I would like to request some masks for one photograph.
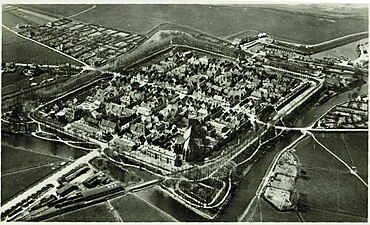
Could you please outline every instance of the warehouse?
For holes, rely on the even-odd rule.
[[[106,195],[124,190],[120,182],[116,182],[106,185],[102,186],[91,189],[89,189],[82,191],[82,194],[85,200],[89,200],[100,197]]]

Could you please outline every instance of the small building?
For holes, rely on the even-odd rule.
[[[78,190],[78,186],[77,186],[73,184],[67,183],[67,184],[63,186],[59,189],[56,192],[56,194],[62,197],[63,197],[76,190]]]
[[[83,191],[82,192],[82,196],[83,196],[85,200],[89,200],[100,197],[120,191],[124,190],[120,182],[116,182],[105,185],[97,187],[92,189],[87,189]]]
[[[105,131],[105,132],[114,133],[117,126],[116,123],[113,122],[108,120],[103,119],[100,124],[99,127]]]
[[[96,174],[92,176],[83,181],[82,183],[85,187],[90,188],[96,187],[100,182],[99,175]]]
[[[128,151],[134,150],[133,149],[136,145],[137,144],[133,141],[127,138],[123,138],[125,137],[121,138],[115,138],[113,144],[119,148],[120,149]]]

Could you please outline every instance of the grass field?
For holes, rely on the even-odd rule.
[[[251,204],[249,212],[241,222],[300,222],[297,212],[280,212],[276,210],[264,200],[262,198],[258,199],[256,198]]]
[[[321,133],[315,133],[315,137],[323,144],[335,154],[349,165],[353,166],[352,162],[351,161],[350,154],[343,140],[344,135],[339,134]]]
[[[42,12],[48,12],[52,15],[58,16],[56,15],[65,16],[63,17],[71,16],[89,8],[93,6],[94,5],[82,4],[74,4],[67,7],[64,7],[64,5],[50,4],[39,4],[35,5],[23,5],[23,7],[28,8],[26,9],[31,8],[37,11]]]
[[[2,15],[2,24],[6,26],[11,28],[16,26],[18,24],[24,24],[26,23],[32,25],[37,25],[37,23],[34,23],[30,21],[16,15],[11,12],[3,12]]]
[[[31,41],[29,41],[17,36],[9,31],[2,28],[2,62],[11,62],[26,63],[49,64],[57,64],[70,63],[76,65],[81,65],[81,64],[73,60],[51,50],[47,48],[37,44]]]
[[[109,27],[124,30],[139,32],[145,32],[156,25],[165,22],[171,22],[191,27],[218,36],[227,36],[243,30],[251,29],[267,33],[277,38],[287,40],[308,44],[313,44],[349,34],[368,30],[368,22],[366,18],[362,19],[357,17],[345,17],[335,18],[333,22],[328,21],[317,15],[313,15],[301,13],[292,13],[286,11],[245,6],[245,7],[194,5],[130,5],[98,5],[95,9],[76,17],[76,19]],[[43,6],[43,10],[54,12],[65,15],[69,14],[69,9],[74,10],[74,5],[59,6],[51,5]]]
[[[343,141],[345,141],[346,145],[350,150],[351,157],[355,166],[360,174],[360,175],[363,174],[367,181],[368,167],[368,134],[366,133],[352,133],[350,134],[343,135]]]
[[[7,201],[33,184],[40,180],[54,171],[51,166],[45,166],[43,167],[39,167],[32,169],[15,173],[9,174],[2,176],[1,177],[1,203],[2,205],[7,202]]]
[[[226,37],[228,40],[232,41],[237,38],[241,39],[246,37],[249,36],[257,35],[260,32],[253,30],[243,30],[245,31],[238,32],[233,34]]]
[[[56,157],[44,155],[37,153],[26,151],[23,149],[12,147],[2,144],[1,147],[1,199],[2,199],[1,203],[4,204],[9,199],[39,180],[43,178],[49,174],[53,171],[52,166],[48,165],[51,163],[58,163],[62,161],[61,159]]]
[[[367,188],[358,178],[351,174],[349,170],[341,163],[315,142],[310,136],[303,140],[294,148],[303,172],[297,181],[297,189],[300,205],[298,208],[300,215],[296,212],[279,212],[263,199],[256,199],[252,202],[249,210],[243,220],[243,222],[289,222],[296,221],[317,222],[362,222],[367,221],[367,198],[368,200]],[[346,133],[320,133],[316,132],[315,137],[336,155],[350,165],[355,165],[367,178],[367,133],[356,132]]]
[[[171,217],[170,217],[165,213],[161,210],[150,205],[139,197],[134,194],[127,194],[127,195],[114,199],[110,201],[112,205],[119,214],[124,222],[174,222],[175,220]]]
[[[24,150],[11,147],[5,145],[1,145],[1,175],[8,173],[29,168],[37,166],[44,165],[52,163],[60,162],[63,161],[59,158],[38,154],[33,152],[29,152]]]
[[[336,212],[320,209],[309,209],[311,210],[306,212],[301,216],[308,222],[349,222],[347,221],[356,222],[366,222],[367,220],[366,218],[362,217],[354,216]]]
[[[349,59],[354,60],[358,58],[359,56],[356,50],[356,46],[360,43],[363,43],[369,40],[367,39],[362,39],[362,40],[351,43],[335,48],[312,55],[312,57],[318,58],[331,57],[338,57],[343,56],[348,58]]]
[[[312,138],[307,138],[297,145],[295,149],[303,170],[306,174],[298,179],[298,192],[301,197],[301,201],[309,208],[306,210],[302,210],[301,214],[305,221],[318,221],[323,218],[322,211],[329,211],[335,217],[328,217],[320,221],[359,221],[367,218],[367,187],[357,178],[351,174],[347,168],[332,156],[327,153],[324,149],[316,145]],[[364,141],[356,146],[362,146],[358,149],[354,149],[353,146],[348,147],[350,151],[347,151],[346,147],[341,139],[345,139],[349,138],[353,141],[362,139],[367,140],[367,134],[359,134],[338,133],[334,134],[325,134],[323,137],[320,133],[314,136],[335,154],[347,163],[351,162],[348,153],[356,152],[367,151],[366,145],[361,145]],[[319,212],[317,215],[313,212]]]
[[[257,200],[257,198],[254,198],[252,202],[250,203],[250,207],[247,213],[243,218],[241,221],[242,222],[261,222],[261,219],[260,200]]]
[[[353,132],[351,133],[332,134],[328,133],[324,134],[325,133],[316,133],[315,137],[334,153],[348,164],[348,165],[356,167],[357,170],[362,177],[367,181],[368,167],[368,150],[367,152],[368,146],[368,137],[367,133],[363,132]]]
[[[102,203],[101,203],[84,208],[79,209],[72,212],[66,213],[59,216],[53,217],[45,221],[48,222],[117,222],[117,221],[114,216],[109,210],[105,202],[104,202]]]
[[[30,78],[22,74],[23,68],[22,68],[17,71],[13,73],[3,73],[1,77],[1,83],[2,87],[6,87],[7,86],[15,83],[20,81],[24,79],[28,79]]]
[[[307,138],[300,142],[300,143],[295,149],[297,150],[298,158],[302,166],[307,169],[307,168],[320,169],[320,168],[332,170],[342,170],[349,171],[343,165],[343,164],[333,157],[311,138]],[[338,153],[337,149],[331,149],[333,152]],[[318,135],[315,137],[320,138],[320,136]]]

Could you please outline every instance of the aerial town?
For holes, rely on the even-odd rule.
[[[232,38],[220,38],[188,27],[167,23],[155,27],[147,33],[127,31],[74,18],[100,8],[95,5],[72,16],[57,16],[37,8],[7,5],[3,16],[11,15],[23,19],[11,26],[3,25],[3,31],[64,57],[68,62],[49,64],[11,60],[2,62],[2,149],[12,148],[32,154],[41,154],[45,164],[36,158],[27,160],[37,169],[47,168],[18,190],[11,191],[10,185],[19,185],[13,180],[2,184],[1,221],[41,221],[66,222],[71,221],[163,222],[188,221],[174,211],[182,207],[196,221],[219,221],[262,222],[262,214],[266,222],[285,221],[317,221],[313,211],[325,208],[324,198],[334,202],[331,192],[312,188],[329,175],[338,178],[324,185],[335,186],[344,185],[342,179],[352,180],[358,191],[346,199],[336,198],[346,206],[346,200],[354,198],[353,207],[330,209],[338,215],[321,222],[337,222],[336,218],[345,214],[357,216],[353,223],[367,218],[367,208],[360,202],[367,190],[367,155],[364,163],[364,144],[350,144],[358,140],[367,141],[368,119],[368,32],[360,32],[314,45],[306,45],[279,39],[267,32],[241,33]],[[355,59],[341,56],[314,57],[319,54],[366,39],[352,48],[357,55]],[[2,179],[17,173],[2,157]],[[244,204],[234,202],[244,197],[239,189],[248,190]],[[140,210],[148,210],[148,220],[140,220]],[[225,214],[236,209],[237,218]],[[26,171],[28,166],[21,163],[20,168]],[[328,170],[335,175],[323,173]],[[344,144],[333,145],[337,141]]]

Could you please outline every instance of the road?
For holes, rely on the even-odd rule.
[[[345,166],[349,169],[350,173],[357,177],[367,188],[368,186],[368,184],[360,177],[356,171],[339,157],[335,154],[319,141],[317,139],[314,135],[314,134],[308,131],[307,130],[307,134],[311,136],[316,142],[328,152],[335,158],[339,161]]]
[[[98,156],[100,154],[96,151],[93,151],[84,156],[78,159],[70,165],[46,179],[10,201],[2,207],[2,211],[3,211],[35,192],[43,186],[49,183],[56,185],[58,185],[56,181],[58,177],[66,173],[72,169],[80,163],[87,162],[94,157]],[[278,120],[282,116],[287,114],[300,105],[309,97],[314,93],[317,86],[312,87],[314,88],[307,90],[304,95],[299,96],[301,97],[290,103],[281,110],[279,112],[274,119],[274,121]],[[21,35],[7,27],[3,25],[3,27],[23,38],[34,42],[65,56],[70,58],[82,64],[87,68],[92,70],[96,69],[87,64],[64,53],[50,47],[39,42]],[[300,130],[305,134],[300,137],[304,137],[306,133],[310,135],[317,141],[314,136],[310,131],[315,131],[312,127],[304,128],[290,128],[279,126],[275,127],[279,129],[292,130]],[[89,83],[71,92],[65,94],[45,104],[39,106],[36,110],[38,110],[43,107],[69,95],[74,93],[92,84],[93,83]],[[306,79],[314,79],[317,81],[322,82],[322,80],[309,76],[277,68],[270,67],[270,69],[274,69],[283,72],[288,72]],[[299,138],[294,142],[278,154],[274,162],[271,166],[273,168],[276,164],[278,159],[282,153],[298,142]],[[357,175],[361,179],[353,170],[338,157],[332,153],[329,149],[325,149],[330,153],[339,160],[347,166],[354,175]],[[91,10],[96,7],[94,6],[81,12],[74,15],[70,16],[70,18],[74,17]],[[108,147],[108,144],[92,139],[92,141],[99,144],[103,148]],[[267,181],[266,177],[271,175],[272,170],[269,171],[264,180],[261,184],[264,187]],[[41,123],[46,126],[51,127],[46,124],[31,117],[35,121],[33,122]],[[259,196],[264,188],[260,188],[257,196]],[[326,131],[326,129],[315,129],[322,131]],[[348,131],[352,131],[354,129],[348,129]],[[367,187],[367,184],[362,180],[362,181]],[[341,131],[344,129],[336,129]],[[336,131],[334,129],[330,131]],[[217,205],[223,202],[221,201]],[[141,188],[141,186],[136,188]],[[230,160],[233,158],[232,156]]]
[[[112,205],[110,201],[111,200],[107,200],[106,202],[109,210],[112,212],[118,223],[119,222],[124,222],[121,217],[120,215]]]
[[[307,45],[308,48],[312,48],[319,47],[323,45],[329,44],[337,41],[347,40],[345,39],[358,36],[367,35],[368,33],[368,31],[364,31],[366,32],[361,32],[353,34],[351,34],[337,38],[330,40],[320,43],[313,45]]]
[[[18,170],[6,173],[2,173],[1,176],[3,177],[9,175],[17,174],[18,173],[27,171],[40,168],[46,167],[50,167],[52,165],[48,164],[43,164],[45,165],[41,165],[28,168]]]
[[[4,25],[1,26],[6,29],[16,35],[20,37],[33,42],[47,48],[48,49],[56,52],[77,62],[78,62],[91,70],[95,70],[96,69],[92,67],[84,62],[69,55],[51,47],[35,40],[27,37],[20,34],[8,27]]]
[[[73,15],[66,17],[68,18],[72,18],[78,16],[87,12],[97,7],[95,6],[97,5],[93,5],[93,6],[87,9]]]
[[[22,193],[2,206],[1,208],[1,212],[3,212],[8,209],[30,196],[34,193],[35,193],[43,187],[47,185],[48,184],[53,184],[56,188],[59,184],[57,181],[58,178],[67,173],[79,165],[83,163],[86,163],[95,157],[99,156],[100,154],[96,151],[92,151],[87,154],[86,155],[79,158],[70,164],[69,164],[64,168],[48,177],[37,184],[26,190]]]

